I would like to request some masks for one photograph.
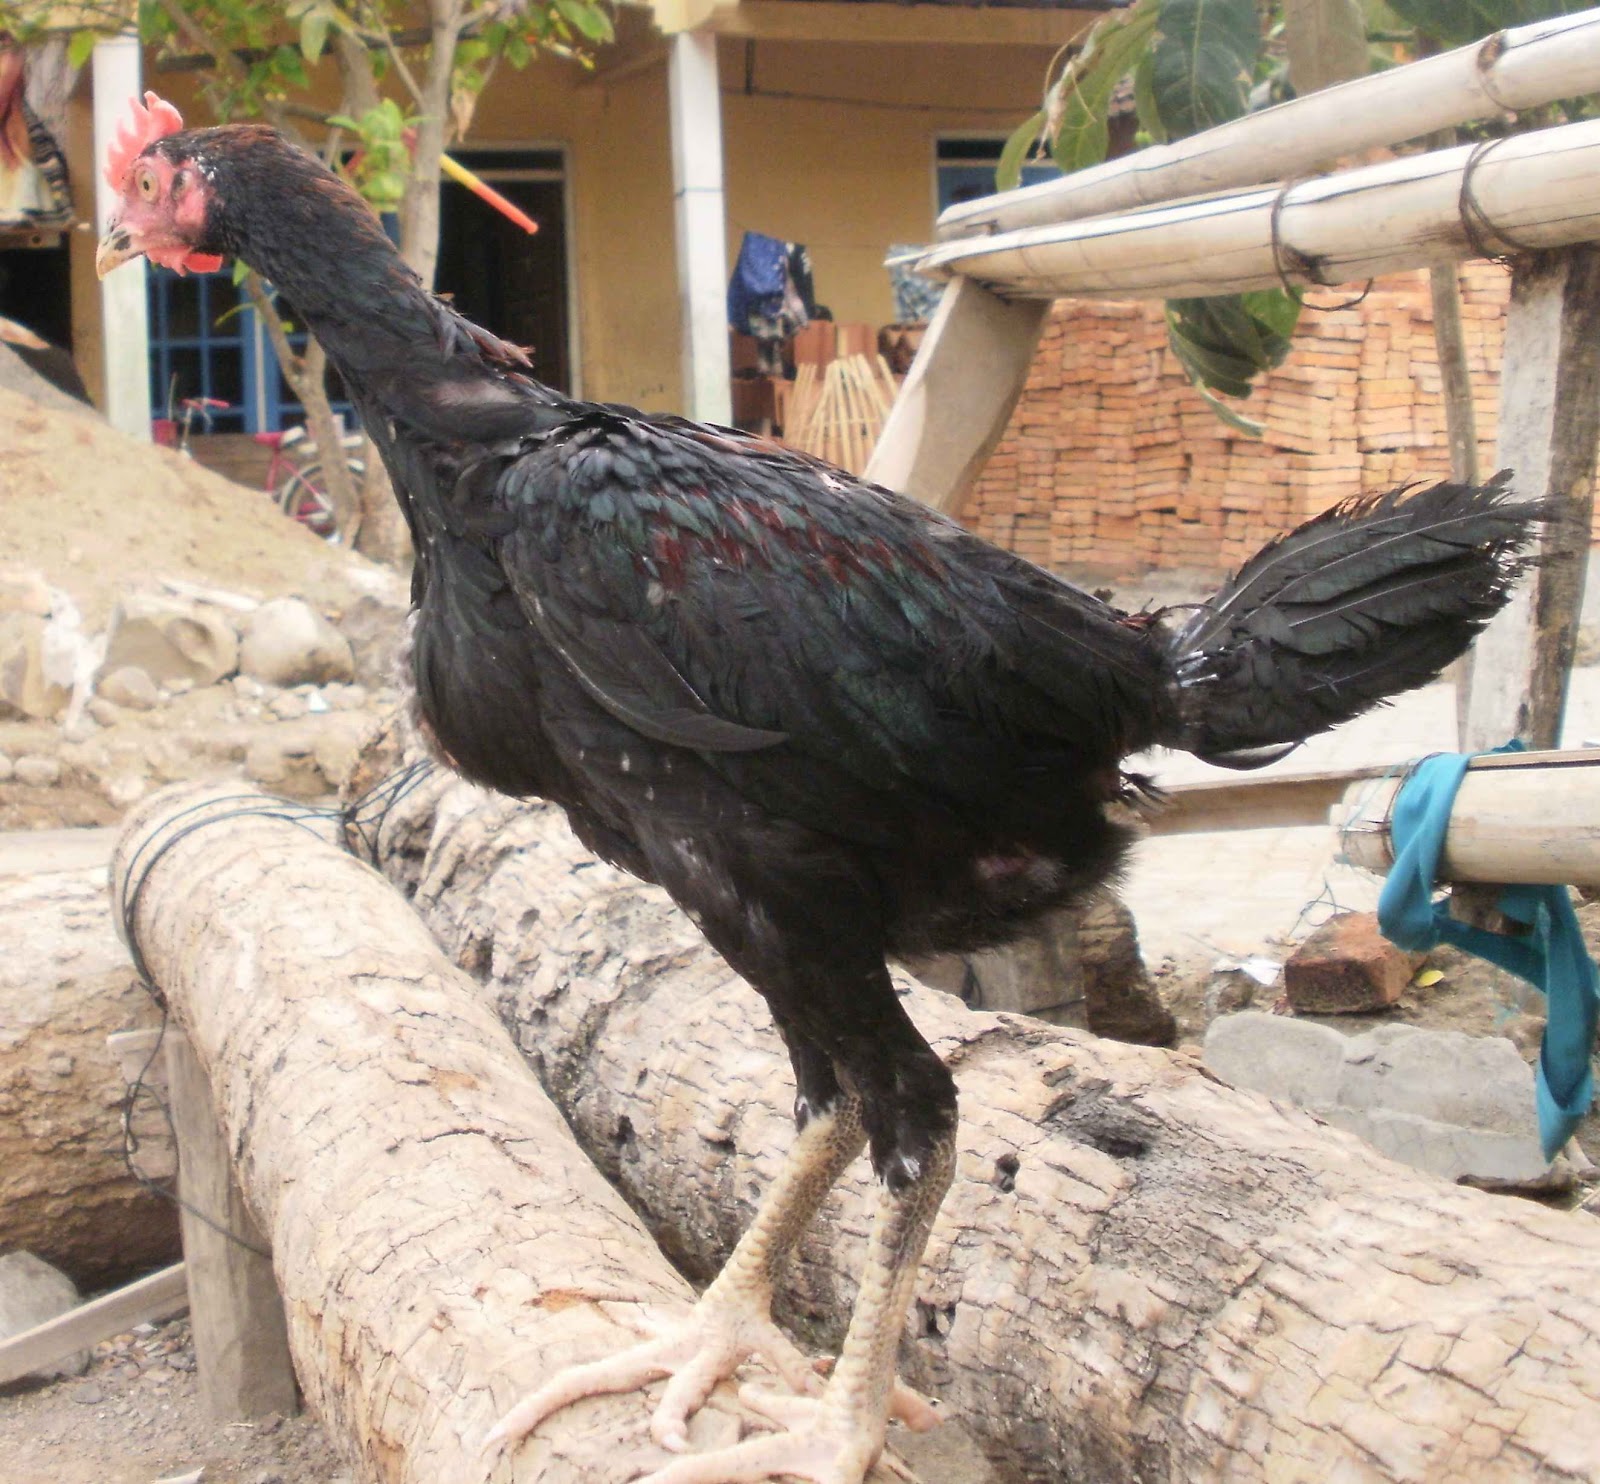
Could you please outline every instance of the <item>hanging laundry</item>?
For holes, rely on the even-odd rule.
[[[816,316],[811,259],[805,246],[746,231],[728,288],[727,305],[729,323],[734,329],[767,343],[786,339]]]

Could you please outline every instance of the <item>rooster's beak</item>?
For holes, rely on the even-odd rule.
[[[125,262],[140,255],[142,250],[134,244],[128,231],[113,220],[98,245],[95,263],[97,275],[102,280],[113,270]]]

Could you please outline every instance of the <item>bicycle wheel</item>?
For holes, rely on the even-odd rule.
[[[281,510],[326,541],[338,542],[340,535],[335,508],[325,489],[320,463],[311,463],[293,470],[278,491],[278,502]]]

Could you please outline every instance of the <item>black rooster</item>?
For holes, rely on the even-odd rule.
[[[1346,503],[1267,548],[1186,622],[1122,614],[909,500],[793,452],[730,430],[565,399],[521,373],[522,356],[424,291],[360,200],[317,162],[260,125],[190,131],[152,94],[110,163],[121,205],[98,250],[101,273],[140,253],[180,268],[239,258],[279,286],[329,353],[389,470],[416,544],[414,673],[421,712],[440,750],[464,775],[501,791],[556,800],[592,850],[667,889],[766,1000],[795,1065],[799,1137],[790,1163],[750,1230],[681,1332],[567,1374],[519,1406],[491,1436],[514,1439],[571,1399],[672,1376],[652,1427],[660,1443],[682,1450],[687,1417],[748,1354],[764,1355],[798,1391],[816,1392],[815,1373],[767,1317],[783,1258],[844,1166],[867,1144],[884,1196],[857,1305],[838,1365],[816,1399],[770,1402],[785,1429],[651,1473],[653,1484],[791,1476],[858,1484],[882,1449],[887,1415],[925,1422],[929,1407],[893,1384],[893,1361],[924,1242],[954,1167],[956,1098],[950,1074],[917,1032],[892,991],[885,955],[995,945],[1114,874],[1130,839],[1106,808],[1138,792],[1120,759],[1159,744],[1250,767],[1440,671],[1504,602],[1536,509],[1455,485]]]

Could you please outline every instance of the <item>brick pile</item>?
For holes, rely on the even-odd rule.
[[[1243,410],[1267,429],[1260,440],[1234,434],[1200,400],[1167,347],[1162,305],[1144,302],[1067,300],[1057,303],[1012,422],[961,515],[979,533],[1043,565],[1136,573],[1153,567],[1214,569],[1237,565],[1272,536],[1351,494],[1449,474],[1449,461],[1427,277],[1420,272],[1379,279],[1359,304],[1303,313],[1288,360],[1259,384]],[[1494,469],[1498,382],[1509,274],[1499,265],[1474,261],[1462,268],[1463,314],[1483,470]],[[1336,290],[1313,290],[1312,303],[1341,303]]]

